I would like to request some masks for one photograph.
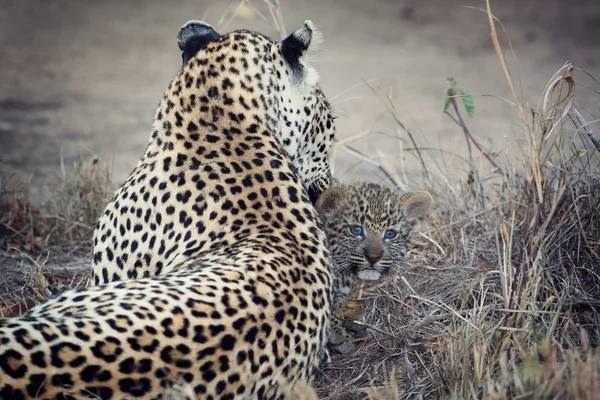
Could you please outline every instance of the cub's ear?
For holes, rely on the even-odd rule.
[[[283,57],[290,67],[293,73],[294,78],[300,80],[304,80],[309,84],[314,85],[318,80],[318,73],[314,69],[309,67],[307,59],[308,53],[319,46],[321,42],[321,34],[310,20],[306,20],[302,28],[293,33],[281,42],[281,50]]]
[[[211,42],[217,40],[220,36],[214,29],[212,26],[204,22],[192,20],[181,27],[177,35],[178,41],[178,45],[182,52],[183,66],[198,53],[198,51],[206,47]]]
[[[330,187],[321,193],[316,202],[315,207],[318,213],[318,214],[322,216],[338,207],[346,198],[346,193],[344,189],[340,187]]]
[[[422,217],[428,212],[432,205],[433,200],[431,195],[428,192],[421,191],[417,192],[413,192],[403,195],[400,200],[402,209],[404,207],[404,213],[407,220],[412,221],[418,218]]]

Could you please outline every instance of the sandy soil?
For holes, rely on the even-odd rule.
[[[225,14],[229,1],[183,0],[173,2],[106,0],[101,2],[65,1],[1,0],[0,9],[0,169],[37,182],[58,173],[61,159],[67,164],[96,155],[114,164],[114,179],[118,183],[127,176],[144,149],[156,105],[181,63],[175,37],[178,28],[189,19],[205,19],[223,32],[244,26],[278,37],[263,1],[253,1],[269,22],[250,12],[232,20]],[[400,118],[415,132],[420,145],[429,145],[464,154],[464,139],[459,128],[440,112],[446,77],[451,75],[475,95],[476,115],[468,124],[482,142],[491,137],[496,150],[501,149],[505,138],[522,135],[509,105],[495,97],[480,97],[485,93],[507,98],[511,96],[491,45],[487,18],[482,12],[460,6],[485,6],[481,0],[373,0],[281,0],[288,32],[301,26],[302,20],[311,19],[322,29],[326,43],[318,59],[322,86],[335,105],[340,140],[371,129],[375,133],[355,145],[373,156],[380,150],[398,164],[400,152],[397,140],[389,138],[399,132],[379,100],[361,82],[368,80],[384,97],[391,96]],[[504,23],[516,54],[524,93],[534,104],[547,79],[568,59],[600,78],[600,3],[595,1],[505,0],[491,2],[496,14]],[[335,164],[337,176],[378,179],[380,174],[367,164],[356,165],[356,159],[340,152]],[[598,85],[581,73],[577,75],[579,102],[594,114],[598,111]]]

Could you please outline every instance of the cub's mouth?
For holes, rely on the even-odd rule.
[[[378,280],[381,278],[382,274],[381,272],[375,269],[371,268],[367,268],[358,271],[357,278],[363,280]]]

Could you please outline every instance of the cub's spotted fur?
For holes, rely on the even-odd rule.
[[[325,344],[331,309],[330,260],[323,231],[309,196],[316,196],[329,185],[328,154],[334,131],[330,108],[316,82],[316,72],[304,61],[316,31],[310,22],[279,44],[256,32],[238,31],[221,36],[206,24],[193,22],[183,26],[179,36],[184,64],[158,107],[151,139],[144,155],[126,183],[119,190],[98,223],[94,237],[94,283],[103,285],[70,291],[14,319],[0,321],[0,399],[51,398],[154,399],[173,384],[190,388],[199,399],[282,399],[294,394],[296,382],[307,385]]]
[[[334,282],[334,296],[332,322],[329,340],[329,344],[337,352],[346,354],[354,350],[352,337],[343,326],[342,309],[347,300],[356,279],[369,280],[377,280],[382,276],[396,271],[403,262],[410,240],[410,234],[416,219],[424,216],[432,205],[432,197],[426,192],[415,192],[402,195],[391,189],[380,185],[369,183],[358,183],[347,188],[333,187],[322,193],[315,205],[324,223],[327,239],[333,262]]]

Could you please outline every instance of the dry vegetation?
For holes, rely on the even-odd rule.
[[[354,298],[362,298],[366,316],[356,321],[366,324],[368,334],[359,340],[358,350],[350,357],[338,356],[317,375],[317,387],[322,398],[340,399],[355,398],[392,399],[412,398],[561,399],[593,398],[600,388],[600,353],[597,349],[600,335],[600,142],[576,105],[574,74],[585,75],[568,63],[551,78],[536,108],[530,108],[519,94],[501,50],[492,14],[488,11],[493,42],[513,97],[510,101],[522,124],[523,138],[510,143],[502,157],[488,154],[471,134],[458,107],[451,107],[451,117],[464,132],[469,148],[469,160],[464,160],[465,177],[448,176],[444,171],[457,170],[419,153],[423,170],[408,175],[392,163],[364,154],[356,155],[378,166],[385,177],[400,190],[426,188],[436,199],[433,210],[423,225],[409,264],[402,275],[392,280],[354,288]],[[479,148],[488,167],[480,170],[475,166],[471,152]],[[394,116],[409,140],[414,140],[403,124]],[[358,154],[348,140],[339,144]]]
[[[14,181],[9,177],[0,175],[0,262],[3,268],[0,277],[0,317],[16,315],[49,298],[67,289],[80,285],[87,275],[89,268],[90,241],[95,223],[112,193],[109,167],[94,159],[88,162],[79,162],[64,168],[61,176],[47,185],[51,200],[41,205],[30,193],[28,186]]]
[[[401,276],[369,286],[355,288],[367,314],[358,320],[368,328],[354,355],[347,357],[336,356],[316,374],[316,388],[321,398],[335,399],[474,398],[504,399],[591,398],[600,390],[600,313],[600,142],[576,105],[576,77],[584,74],[568,63],[550,79],[538,105],[531,109],[524,101],[503,57],[492,13],[488,8],[492,39],[512,94],[511,103],[522,125],[523,137],[508,146],[502,156],[481,152],[487,166],[477,168],[470,151],[462,176],[447,176],[448,167],[418,151],[417,142],[399,119],[394,117],[417,151],[422,170],[408,172],[383,158],[358,153],[349,139],[337,145],[377,166],[398,190],[427,189],[435,196],[434,208],[421,227],[408,265]],[[25,187],[16,187],[5,177],[0,179],[0,262],[15,265],[20,284],[11,295],[1,297],[0,316],[16,314],[66,288],[80,284],[78,276],[46,268],[47,254],[52,258],[87,255],[93,225],[110,193],[108,169],[96,161],[88,165],[77,164],[53,184],[54,202],[35,209]],[[452,107],[450,113],[475,151],[480,149],[457,107]],[[278,30],[284,30],[279,7],[268,3]],[[243,0],[238,8],[251,4]]]

